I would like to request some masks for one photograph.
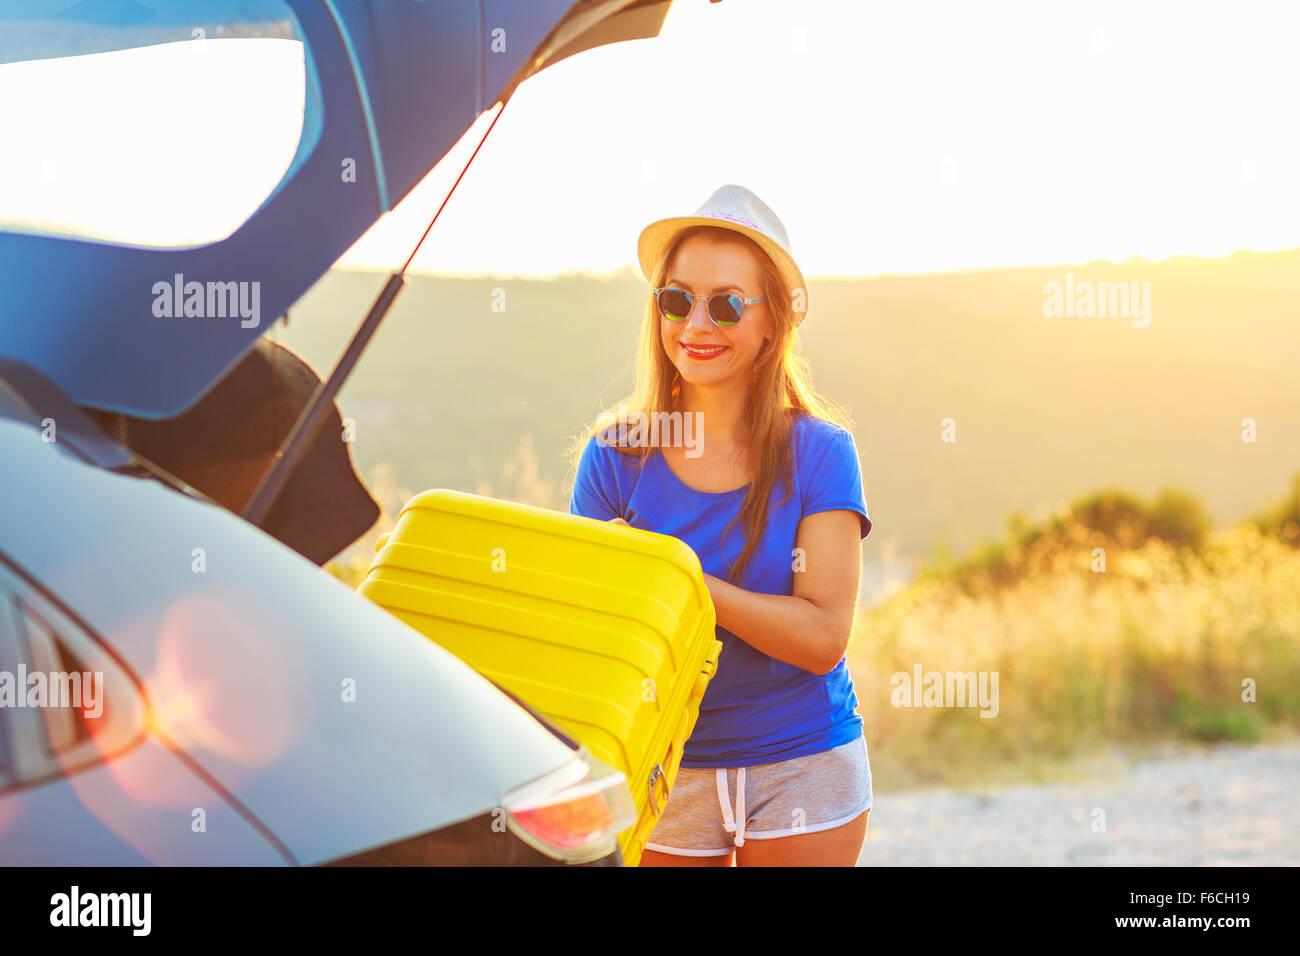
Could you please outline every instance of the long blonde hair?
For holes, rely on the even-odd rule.
[[[852,426],[843,407],[814,391],[808,362],[797,352],[795,292],[804,300],[804,290],[791,290],[769,256],[753,240],[730,229],[704,225],[691,227],[677,234],[654,271],[651,289],[661,287],[678,248],[687,238],[699,234],[748,247],[760,265],[764,297],[772,318],[772,337],[758,353],[745,420],[745,443],[756,469],[738,515],[743,521],[746,544],[727,575],[730,582],[739,583],[766,527],[770,495],[778,479],[785,485],[785,501],[793,491],[792,424],[802,412],[848,429]],[[660,317],[653,293],[648,291],[636,360],[636,384],[633,393],[620,403],[629,414],[639,412],[649,415],[681,411],[679,395],[673,393],[677,370],[663,347]],[[638,456],[642,465],[654,449],[649,442],[634,446],[618,444],[617,435],[603,416],[576,435],[569,453],[573,471],[591,437],[607,432],[603,439],[623,454]],[[735,523],[735,518],[724,530],[723,539]]]

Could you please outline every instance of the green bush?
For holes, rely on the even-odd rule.
[[[1300,548],[1300,472],[1293,478],[1291,491],[1272,507],[1266,509],[1251,519],[1260,529],[1264,533],[1277,538],[1293,547]]]
[[[1199,500],[1188,492],[1170,488],[1162,490],[1151,503],[1120,489],[1105,489],[1077,498],[1053,518],[1035,524],[1018,512],[1009,516],[1003,541],[983,544],[966,557],[958,560],[941,551],[921,574],[923,580],[953,580],[970,595],[1012,587],[1057,559],[1062,552],[1078,552],[1080,561],[1085,563],[1092,548],[1121,549],[1139,548],[1152,538],[1199,553],[1212,529],[1209,517]]]
[[[1262,738],[1264,729],[1259,713],[1251,704],[1241,703],[1225,707],[1214,707],[1204,699],[1182,694],[1173,707],[1172,718],[1174,726],[1182,735],[1204,742],[1257,742]]]

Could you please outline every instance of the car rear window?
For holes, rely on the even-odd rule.
[[[144,698],[133,678],[95,637],[40,588],[27,579],[0,555],[0,788],[34,783],[96,763],[132,745],[143,734],[145,714]]]
[[[68,236],[157,248],[193,247],[223,239],[240,226],[289,179],[320,139],[320,88],[301,29],[285,2],[69,3],[35,0],[18,4],[0,4],[0,125],[9,148],[0,150],[0,230]]]

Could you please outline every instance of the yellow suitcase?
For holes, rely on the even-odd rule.
[[[638,821],[619,837],[625,864],[636,865],[675,780],[684,745],[695,725],[701,699],[722,648],[715,635],[715,612],[696,556],[688,545],[672,537],[539,508],[439,488],[416,496],[404,507],[391,534],[384,537],[358,591],[520,697],[628,777]]]

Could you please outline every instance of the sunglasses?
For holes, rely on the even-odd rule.
[[[763,302],[763,297],[746,299],[736,294],[716,294],[711,296],[700,296],[706,306],[706,312],[713,324],[723,328],[734,327],[740,320],[746,306]],[[653,290],[659,311],[664,318],[673,322],[683,321],[690,315],[696,295],[676,287],[667,287]]]

